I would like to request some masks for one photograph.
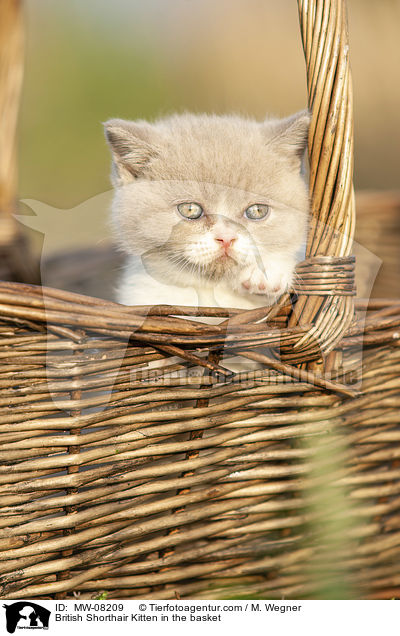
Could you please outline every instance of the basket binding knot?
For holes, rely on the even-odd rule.
[[[312,321],[308,326],[296,314],[296,305],[289,320],[289,326],[295,321],[306,329],[300,333],[296,342],[287,346],[283,345],[280,349],[280,357],[287,362],[296,364],[319,359],[331,351],[341,339],[348,328],[354,317],[353,298],[356,292],[355,283],[355,256],[349,256],[338,257],[332,256],[317,256],[308,258],[299,264],[296,269],[297,279],[294,286],[294,291],[303,297],[322,297],[322,303]]]
[[[293,288],[296,292],[308,295],[329,296],[354,296],[356,292],[355,283],[355,256],[342,257],[324,256],[319,256],[306,259],[296,267],[297,280]]]

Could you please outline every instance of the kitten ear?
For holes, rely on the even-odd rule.
[[[120,119],[111,119],[104,123],[104,127],[106,139],[111,149],[113,160],[112,180],[114,185],[122,185],[131,181],[139,176],[148,162],[157,154],[157,149],[152,143],[152,139],[154,131],[151,125],[143,121],[133,122]]]
[[[294,167],[300,168],[304,152],[307,146],[309,128],[311,117],[311,113],[307,110],[303,110],[287,118],[278,120],[266,121],[263,125],[265,128],[268,138],[268,145],[274,146],[280,153],[284,155],[292,161]]]

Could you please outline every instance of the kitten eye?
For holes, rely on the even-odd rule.
[[[264,204],[254,204],[245,209],[244,215],[249,219],[254,220],[258,220],[266,218],[270,214],[270,209],[268,205]]]
[[[192,202],[189,203],[182,203],[177,205],[177,208],[180,214],[185,218],[193,220],[200,218],[203,214],[203,209],[199,204]]]

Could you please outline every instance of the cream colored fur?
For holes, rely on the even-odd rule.
[[[261,123],[237,116],[197,115],[186,114],[169,117],[151,124],[144,121],[131,122],[115,119],[105,123],[106,136],[111,148],[113,159],[112,177],[115,193],[112,214],[112,222],[115,239],[127,256],[127,263],[119,285],[118,301],[127,305],[144,304],[213,305],[248,308],[271,304],[292,285],[296,262],[301,259],[306,236],[309,202],[307,189],[301,170],[309,123],[309,113],[302,112],[287,119],[268,119]],[[195,220],[184,219],[178,212],[177,204],[191,202],[199,204],[204,210],[203,216]],[[267,218],[255,221],[244,217],[244,211],[253,204],[268,204],[270,212]],[[216,238],[234,241],[226,251]]]

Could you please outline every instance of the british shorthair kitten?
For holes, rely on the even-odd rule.
[[[114,236],[119,246],[128,256],[118,293],[118,301],[127,305],[152,305],[161,304],[252,308],[273,304],[292,285],[296,263],[303,258],[309,206],[308,190],[302,172],[302,164],[309,128],[309,113],[305,110],[286,119],[268,119],[261,123],[237,116],[198,115],[186,114],[172,116],[153,123],[112,119],[105,123],[106,137],[111,148],[113,161],[112,178],[115,191],[112,213]]]

